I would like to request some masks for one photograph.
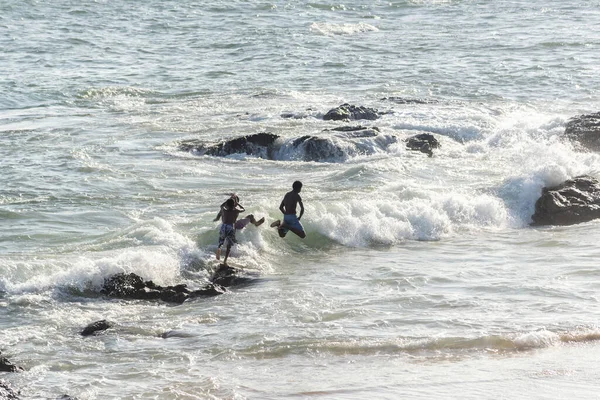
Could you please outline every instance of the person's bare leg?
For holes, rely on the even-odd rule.
[[[245,218],[248,218],[253,225],[257,226],[257,227],[261,225],[265,222],[265,218],[263,217],[257,221],[252,213]]]
[[[223,261],[223,265],[227,265],[227,260],[229,256],[231,248],[231,245],[228,245],[226,249],[226,251],[225,256]]]
[[[305,238],[306,236],[305,232],[297,229],[295,228],[287,228],[301,238]]]
[[[221,251],[221,247],[218,247],[217,251],[216,252],[216,259],[219,260],[220,260]]]

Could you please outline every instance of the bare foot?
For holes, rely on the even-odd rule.
[[[281,221],[279,220],[277,220],[270,224],[271,227],[277,227],[281,225]]]
[[[265,222],[265,218],[264,217],[262,218],[257,221],[256,220],[255,226],[257,226],[257,227],[264,223]]]
[[[221,250],[219,247],[216,252],[216,259],[219,260],[220,260]]]

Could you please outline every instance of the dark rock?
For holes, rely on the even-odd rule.
[[[437,139],[431,134],[423,133],[411,137],[406,140],[406,145],[408,149],[420,151],[426,154],[430,157],[433,155],[433,149],[441,147],[441,145]]]
[[[272,135],[268,138],[264,137],[260,140],[256,138],[250,139],[250,135],[230,140],[226,144],[208,145],[195,141],[186,142],[179,145],[182,150],[218,156],[225,156],[238,151],[273,160],[296,160],[320,162],[342,162],[351,156],[372,154],[377,151],[386,149],[390,144],[397,141],[396,136],[382,135],[377,127],[365,127],[360,125],[339,127],[324,131],[336,132],[325,137],[308,135],[275,143],[278,136]]]
[[[196,336],[194,335],[186,332],[174,330],[164,332],[159,336],[164,339],[175,338],[190,338]]]
[[[186,290],[185,292],[177,290],[173,288],[166,288],[160,292],[160,298],[162,301],[181,304],[182,303],[189,298],[189,294],[190,292]]]
[[[352,120],[375,120],[379,118],[380,113],[376,109],[369,108],[362,106],[356,106],[348,104],[343,104],[327,112],[327,114],[322,118],[325,120],[333,120],[337,121]]]
[[[225,287],[228,287],[248,283],[252,281],[252,279],[241,275],[241,271],[233,267],[222,264],[221,263],[211,278],[212,283]]]
[[[200,154],[206,155],[223,157],[233,154],[245,154],[269,159],[270,157],[274,143],[279,136],[269,133],[258,133],[256,134],[248,135],[221,142],[216,144],[208,145],[194,141],[189,141],[180,143],[179,148],[183,151],[194,151]]]
[[[381,99],[381,100],[386,101],[391,101],[400,104],[434,104],[438,102],[435,100],[427,99],[423,99],[407,98],[391,96],[392,97],[386,97]]]
[[[296,148],[302,145],[303,151],[303,161],[338,161],[347,158],[347,155],[341,147],[329,139],[312,136],[303,136],[293,141],[292,146]]]
[[[600,183],[597,179],[587,176],[581,176],[564,182],[557,186],[553,187],[543,188],[541,197],[536,202],[535,207],[535,211],[532,217],[532,225],[536,226],[545,225],[570,225],[589,221],[600,217]]]
[[[0,356],[0,372],[19,372],[24,370],[20,367],[15,365],[10,361],[6,358],[1,356],[1,353]]]
[[[202,296],[207,297],[216,296],[222,294],[226,292],[226,289],[221,285],[214,283],[213,283],[206,285],[201,289],[194,291],[190,294],[196,297],[200,297]]]
[[[92,335],[98,333],[96,332],[104,331],[113,326],[111,323],[106,320],[101,320],[92,323],[87,326],[82,330],[81,335],[83,336],[87,336]]]
[[[145,281],[137,275],[132,273],[129,274],[121,273],[106,279],[101,292],[110,297],[125,299],[152,300],[161,300],[167,302],[180,304],[190,298],[200,296],[217,295],[222,293],[210,285],[203,289],[195,291],[191,291],[183,284],[163,287],[155,284],[151,281]]]
[[[568,121],[565,128],[565,134],[568,138],[577,142],[584,147],[590,150],[599,151],[600,149],[600,112],[592,114],[576,116]]]
[[[9,383],[2,381],[0,381],[0,399],[5,400],[18,400],[20,399],[19,395],[20,393],[12,388]]]

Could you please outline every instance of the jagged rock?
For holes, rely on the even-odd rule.
[[[423,133],[411,137],[406,140],[406,145],[408,149],[420,151],[426,154],[430,157],[433,155],[433,149],[441,147],[441,145],[437,139],[431,134]]]
[[[564,182],[558,186],[543,188],[541,197],[536,201],[535,208],[535,212],[532,217],[532,225],[536,226],[543,225],[570,225],[589,221],[600,217],[600,183],[597,179],[587,176],[581,176]]]
[[[226,287],[247,283],[252,281],[252,279],[241,275],[241,271],[236,268],[222,264],[220,264],[210,280],[214,283]]]
[[[379,118],[380,113],[376,109],[369,108],[362,106],[356,106],[345,103],[327,112],[323,119],[328,120],[342,121],[347,120],[375,120]]]
[[[101,320],[90,324],[83,329],[81,333],[82,336],[87,336],[91,335],[96,334],[96,332],[104,331],[113,326],[111,323],[106,320]]]
[[[5,400],[18,400],[20,399],[19,395],[20,393],[19,392],[14,390],[10,385],[10,384],[4,381],[0,381],[0,399]]]
[[[180,304],[190,298],[201,296],[212,296],[224,293],[211,285],[197,291],[190,291],[187,286],[182,284],[174,286],[168,286],[164,287],[157,285],[151,281],[145,281],[138,275],[131,273],[130,274],[120,273],[106,279],[101,292],[107,296],[125,299],[158,300]]]
[[[20,367],[15,365],[5,357],[1,356],[1,352],[0,355],[0,372],[19,372],[24,370]]]
[[[224,157],[233,154],[244,154],[256,156],[270,159],[274,143],[280,136],[265,132],[243,136],[215,144],[208,145],[194,141],[187,141],[180,143],[179,148],[183,151],[193,151],[201,154]]]
[[[387,148],[391,144],[397,141],[396,136],[382,135],[378,127],[350,126],[344,126],[331,129],[325,129],[325,131],[336,132],[325,137],[308,135],[293,139],[275,141],[282,138],[275,135],[267,134],[258,134],[263,136],[259,139],[257,135],[239,137],[217,145],[209,145],[196,141],[188,141],[178,145],[181,150],[217,156],[225,156],[238,152],[255,155],[262,158],[274,160],[296,160],[320,162],[343,162],[349,157],[359,155],[368,155]]]
[[[219,295],[225,293],[226,291],[224,287],[226,285],[221,285],[216,282],[217,283],[213,283],[206,285],[201,289],[194,291],[189,294],[195,297],[205,296],[208,297]]]
[[[568,138],[577,142],[581,145],[591,150],[597,151],[600,150],[600,112],[592,114],[576,116],[570,119],[567,123],[565,129],[565,134]]]

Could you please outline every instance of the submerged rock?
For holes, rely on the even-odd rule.
[[[221,263],[212,276],[211,281],[216,284],[226,287],[248,283],[254,280],[246,276],[243,276],[241,271],[237,268],[232,267]]]
[[[106,320],[101,320],[92,323],[87,326],[82,330],[81,335],[83,336],[87,336],[92,335],[98,333],[96,332],[104,331],[113,326],[114,325]]]
[[[543,188],[541,197],[536,202],[535,207],[535,211],[532,217],[532,225],[536,226],[545,225],[570,225],[590,221],[600,217],[600,183],[597,179],[587,176],[581,176],[564,182],[556,186]]]
[[[224,289],[211,284],[199,290],[191,291],[183,284],[163,287],[155,284],[151,281],[145,281],[139,276],[133,273],[128,274],[120,273],[106,279],[101,292],[110,297],[125,299],[152,300],[160,300],[180,304],[188,299],[201,296],[214,296],[224,293]]]
[[[197,153],[218,156],[226,156],[237,153],[243,153],[267,159],[284,161],[295,160],[321,162],[343,162],[349,157],[359,155],[368,155],[387,148],[391,144],[397,141],[396,136],[382,135],[378,127],[350,126],[343,126],[324,131],[336,133],[322,136],[307,135],[293,139],[281,140],[280,136],[269,134],[260,134],[240,137],[232,139],[217,145],[210,145],[195,141],[187,141],[179,144],[179,148],[184,151],[193,151]]]
[[[302,161],[315,161],[319,162],[326,161],[339,161],[347,158],[347,154],[342,148],[342,147],[335,143],[330,139],[307,135],[299,138],[293,141],[292,146],[296,148],[302,147],[303,151]]]
[[[24,370],[24,369],[20,367],[15,365],[10,361],[6,358],[1,355],[1,352],[0,355],[0,372],[19,372]]]
[[[439,101],[430,99],[408,98],[392,96],[390,97],[385,97],[380,100],[385,101],[390,101],[394,102],[398,104],[435,104]]]
[[[433,155],[433,150],[442,146],[437,139],[431,134],[423,133],[411,137],[406,140],[406,145],[408,149],[420,151],[426,154],[430,157]]]
[[[331,129],[325,129],[325,131],[329,131],[344,132],[346,137],[351,138],[356,138],[375,137],[380,133],[380,129],[377,127],[367,127],[360,125],[356,126],[346,126],[338,127]]]
[[[377,110],[370,108],[362,106],[356,106],[345,103],[333,109],[329,110],[323,118],[325,120],[343,121],[348,120],[375,120],[379,118],[380,114]]]
[[[565,129],[565,134],[568,138],[577,142],[584,147],[588,148],[589,150],[600,151],[600,112],[592,114],[576,116],[570,119],[567,123]]]
[[[9,383],[0,380],[0,399],[5,400],[16,400],[20,399],[19,395],[20,393],[16,391],[11,387]]]
[[[280,136],[265,132],[255,134],[247,135],[228,140],[215,144],[205,144],[194,141],[188,141],[180,143],[179,148],[184,151],[194,151],[203,155],[218,156],[222,157],[234,154],[243,154],[256,156],[264,158],[270,158],[274,143]]]

